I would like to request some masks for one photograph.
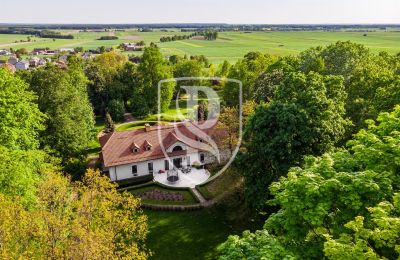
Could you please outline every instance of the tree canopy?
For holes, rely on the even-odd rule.
[[[44,129],[44,124],[45,116],[39,109],[36,103],[37,97],[33,92],[28,90],[28,85],[23,80],[4,69],[0,69],[0,144],[10,149],[20,149],[25,150],[38,148],[39,143],[38,138],[39,132]]]
[[[285,249],[288,256],[293,255],[300,259],[321,258],[325,256],[331,259],[344,259],[364,258],[377,259],[385,258],[394,259],[399,257],[399,226],[400,220],[398,212],[400,181],[398,173],[400,149],[400,105],[391,113],[381,113],[376,122],[372,120],[368,121],[368,129],[359,131],[352,140],[348,142],[347,148],[327,153],[320,157],[307,157],[304,167],[295,167],[290,169],[287,177],[281,177],[278,182],[273,183],[270,188],[274,198],[268,203],[279,206],[280,210],[270,216],[265,223],[264,232],[253,235],[245,234],[243,238],[234,237],[229,239],[221,249],[224,255],[228,255],[237,251],[241,243],[249,243],[245,248],[251,248],[258,245],[267,249],[277,243]],[[261,233],[266,238],[260,239],[248,240],[248,236],[259,236]],[[246,256],[250,258],[256,255],[249,250]],[[273,256],[275,252],[267,252],[263,257]],[[268,241],[265,245],[258,243],[259,240]]]

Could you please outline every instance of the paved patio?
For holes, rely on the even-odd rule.
[[[167,179],[167,173],[154,173],[154,180],[162,184],[172,187],[185,187],[194,188],[195,186],[204,182],[210,177],[210,173],[204,169],[198,169],[192,168],[191,172],[189,173],[183,173],[180,171],[178,171],[179,176],[179,180],[173,183],[169,182]]]

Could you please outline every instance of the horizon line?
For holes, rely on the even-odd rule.
[[[356,23],[358,22],[350,23],[235,23],[213,22],[168,22],[162,23],[164,22],[150,23],[90,23],[92,22],[84,23],[50,23],[46,22],[42,23],[18,22],[10,22],[4,23],[0,22],[0,25],[266,25],[270,26],[287,25],[342,25],[393,25],[400,26],[400,23],[373,23],[375,22],[369,23]]]

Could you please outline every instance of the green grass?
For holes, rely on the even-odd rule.
[[[116,128],[116,131],[126,131],[131,130],[144,128],[144,125],[147,123],[151,124],[149,125],[153,125],[159,122],[157,121],[135,121],[133,122],[121,124]],[[165,121],[160,121],[160,123],[165,124],[169,123]]]
[[[182,259],[215,259],[217,254],[216,249],[218,245],[226,240],[228,236],[235,232],[225,221],[223,216],[217,210],[203,210],[188,212],[169,212],[144,210],[148,217],[149,229],[148,239],[146,245],[154,254],[151,259],[173,260]]]
[[[221,195],[225,192],[231,190],[233,186],[234,187],[241,183],[241,178],[239,174],[232,168],[228,168],[228,169],[215,179],[205,184],[196,186],[197,190],[202,194],[205,199],[209,200],[217,197]],[[211,173],[214,173],[211,171],[210,169]]]
[[[331,32],[313,31],[291,32],[253,32],[249,33],[239,32],[219,32],[219,38],[215,41],[197,40],[189,40],[160,43],[158,39],[162,36],[178,34],[186,34],[184,33],[175,31],[164,32],[157,30],[153,32],[139,32],[133,29],[122,32],[117,32],[114,34],[120,38],[117,40],[97,40],[102,36],[106,36],[109,32],[89,32],[67,31],[74,34],[75,39],[56,39],[56,40],[33,37],[34,42],[14,42],[21,40],[26,40],[28,35],[10,35],[0,34],[0,48],[20,48],[24,47],[30,50],[41,47],[57,48],[76,47],[80,46],[86,49],[94,49],[102,46],[111,47],[115,47],[124,42],[132,42],[144,40],[147,45],[151,42],[157,43],[164,55],[182,54],[180,55],[206,55],[212,63],[220,63],[224,60],[234,62],[245,54],[250,51],[260,51],[276,55],[285,55],[296,54],[306,49],[320,45],[324,46],[337,41],[351,41],[363,44],[374,52],[386,51],[393,54],[400,52],[400,32],[390,31],[386,32],[384,31],[368,32],[366,37],[363,32]],[[139,56],[142,52],[130,52]]]
[[[175,189],[164,187],[155,183],[150,183],[152,184],[141,185],[137,188],[129,189],[129,192],[133,194],[134,195],[140,192],[155,190],[164,191],[162,192],[178,193],[182,195],[184,199],[183,201],[168,201],[158,200],[142,199],[142,202],[148,204],[169,205],[187,205],[199,203],[192,193],[188,188],[176,189]]]
[[[95,134],[93,138],[89,144],[88,149],[87,147],[87,152],[89,156],[95,156],[99,154],[101,148],[100,145],[99,141],[97,137],[98,133],[104,129],[104,118],[100,117],[102,116],[98,116],[96,117],[95,128]]]

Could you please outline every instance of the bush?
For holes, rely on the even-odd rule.
[[[198,169],[202,169],[203,166],[197,161],[196,161],[192,163],[192,167]]]
[[[112,100],[108,103],[108,111],[113,119],[116,121],[122,121],[124,118],[125,108],[123,102],[119,100],[114,100],[116,99]]]
[[[98,39],[101,40],[116,40],[119,38],[116,36],[102,36]]]

